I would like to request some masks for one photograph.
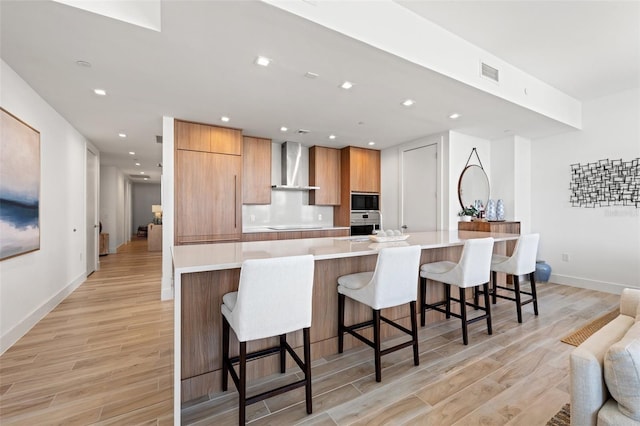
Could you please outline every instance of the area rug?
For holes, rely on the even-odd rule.
[[[619,315],[619,308],[613,311],[596,319],[579,329],[564,337],[561,341],[574,346],[578,346],[594,333],[610,322]]]
[[[554,415],[554,417],[547,422],[547,426],[570,426],[570,404],[565,404],[562,408],[558,413]]]

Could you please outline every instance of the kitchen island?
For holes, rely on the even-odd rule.
[[[248,259],[265,258],[312,254],[315,260],[311,337],[311,354],[314,359],[337,353],[337,300],[336,281],[338,276],[375,269],[378,249],[398,245],[419,245],[422,249],[421,264],[443,260],[458,261],[465,240],[492,236],[496,241],[494,251],[504,253],[507,241],[516,240],[520,235],[456,230],[413,233],[406,241],[383,243],[375,243],[364,237],[313,238],[294,240],[246,242],[178,246],[173,248],[174,286],[174,421],[179,424],[182,403],[219,391],[221,382],[221,345],[222,323],[220,311],[222,297],[225,293],[237,290],[242,262]],[[278,369],[277,357],[267,357],[247,364],[248,379],[274,374]],[[349,301],[345,309],[347,324],[368,320],[372,312],[364,306]],[[385,310],[385,316],[407,326],[410,319],[408,305]],[[442,286],[427,286],[427,301],[441,300],[444,296]],[[275,344],[277,337],[249,343],[247,350],[252,351]],[[295,332],[287,336],[291,346],[297,348],[302,346],[302,332]],[[428,311],[427,324],[445,318],[442,313]],[[349,336],[345,336],[345,350],[362,343]],[[395,328],[383,327],[381,333],[384,338],[397,334]],[[230,349],[237,351],[235,336],[231,333]]]

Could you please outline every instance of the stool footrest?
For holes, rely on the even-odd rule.
[[[300,387],[304,387],[306,383],[306,379],[301,379],[301,380],[285,385],[279,387],[268,391],[263,392],[259,394],[246,398],[246,404],[249,405],[289,391]]]

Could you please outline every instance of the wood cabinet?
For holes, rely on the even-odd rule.
[[[241,130],[179,120],[175,120],[175,143],[176,149],[216,153],[234,155],[242,155],[242,134]]]
[[[243,139],[243,204],[271,204],[271,165],[272,161],[271,154],[271,140],[262,138],[244,136]]]
[[[340,205],[334,207],[334,226],[350,226],[351,196],[351,192],[357,192],[380,193],[380,151],[349,146],[341,149],[341,160]]]
[[[262,232],[246,233],[242,234],[242,241],[248,242],[249,241],[258,241],[279,240],[294,239],[313,238],[350,236],[350,232],[349,229],[318,229],[320,230],[297,231],[267,232]]]
[[[460,221],[458,224],[458,230],[461,231],[494,232],[503,233],[520,234],[520,222],[508,221],[499,222],[479,221],[464,222]]]
[[[340,205],[340,159],[341,153],[339,149],[318,146],[314,146],[309,149],[309,185],[321,187],[319,189],[309,191],[309,205]]]
[[[176,120],[175,125],[175,228],[175,245],[239,240],[241,236],[242,221],[241,216],[242,188],[242,136],[240,130]]]
[[[348,147],[343,149],[343,154],[345,150],[348,154],[350,185],[350,192],[363,192],[380,193],[380,151],[354,147]]]

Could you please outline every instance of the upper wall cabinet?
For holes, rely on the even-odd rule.
[[[380,151],[354,147],[347,147],[342,149],[342,154],[347,156],[349,170],[348,171],[350,183],[349,186],[351,192],[363,192],[380,193]]]
[[[339,149],[316,146],[309,148],[309,182],[310,186],[317,186],[321,189],[311,190],[309,194],[309,205],[340,205],[340,159],[341,153]]]
[[[242,131],[238,129],[214,126],[203,124],[177,120],[175,122],[176,149],[183,150],[197,151],[235,155],[242,155]]]
[[[272,145],[270,139],[244,136],[243,141],[243,204],[271,204],[271,161],[272,163],[271,150]]]

